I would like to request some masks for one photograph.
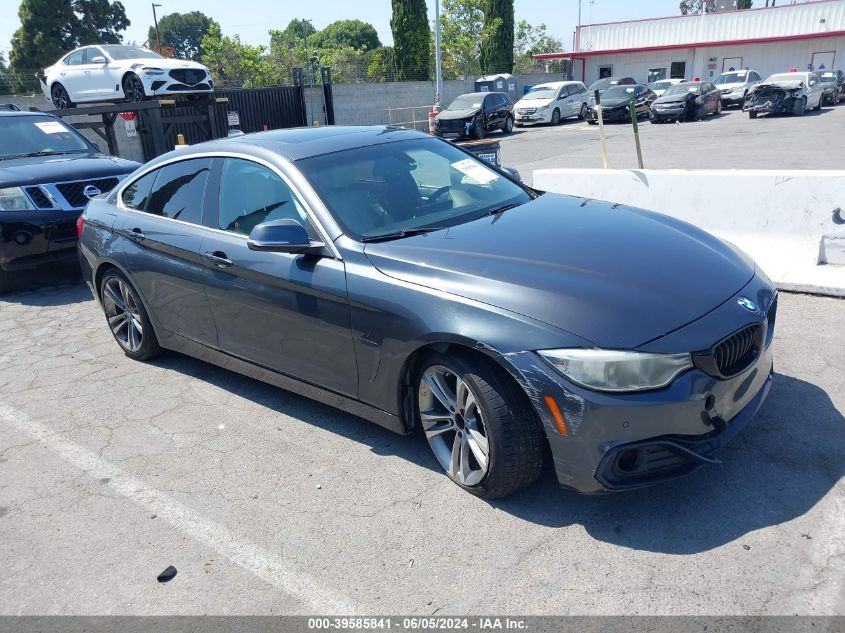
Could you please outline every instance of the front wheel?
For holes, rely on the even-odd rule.
[[[124,77],[122,84],[125,102],[136,103],[143,101],[146,97],[143,84],[139,77],[137,75],[130,73]]]
[[[793,111],[794,116],[801,116],[805,113],[807,102],[806,97],[802,97],[801,99],[794,102]]]
[[[587,104],[583,102],[579,113],[579,118],[582,120],[586,120],[588,112],[589,109]]]
[[[721,115],[722,111],[722,102],[718,100],[715,112],[716,116],[717,116]]]
[[[450,479],[467,491],[482,497],[499,498],[512,494],[526,487],[539,476],[542,464],[542,431],[534,413],[506,377],[498,372],[484,359],[470,355],[430,353],[423,361],[417,377],[416,409],[421,427],[436,458]]]
[[[817,105],[814,109],[814,110],[819,111],[822,109],[823,103],[823,97],[820,97],[819,101]]]
[[[9,291],[11,287],[11,281],[10,276],[7,271],[0,268],[0,295],[2,295]]]
[[[750,111],[748,112],[750,120],[751,119],[756,119],[758,115],[758,112],[754,111]]]
[[[512,116],[508,116],[502,128],[502,132],[505,134],[510,134],[513,130],[514,124],[514,120]]]
[[[146,360],[159,354],[161,350],[151,323],[137,292],[127,278],[116,269],[110,269],[103,277],[100,288],[101,303],[109,326],[115,339],[128,357],[134,360]]]
[[[483,139],[485,134],[484,126],[484,122],[482,118],[478,118],[475,122],[472,128],[471,133],[472,137],[478,140]]]
[[[556,126],[560,123],[561,119],[561,115],[559,109],[555,108],[552,114],[551,119],[551,124],[552,126]]]

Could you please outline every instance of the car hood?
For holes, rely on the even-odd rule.
[[[101,154],[68,154],[54,156],[13,159],[0,161],[0,187],[23,186],[92,179],[127,174],[140,167],[139,163]]]
[[[467,109],[463,110],[444,110],[439,113],[436,118],[442,120],[452,120],[469,118],[475,116],[479,111],[479,109]]]
[[[754,264],[722,241],[693,226],[664,215],[609,203],[546,193],[531,202],[500,214],[424,235],[366,245],[365,253],[374,266],[388,276],[495,306],[556,326],[606,349],[631,349],[667,334],[707,314],[739,291],[754,275]]]
[[[754,87],[754,91],[764,91],[768,89],[774,89],[793,90],[803,88],[803,82],[799,80],[797,81],[787,81],[764,83],[758,84]]]
[[[672,95],[662,96],[655,100],[652,104],[665,104],[683,102],[689,99],[688,94],[679,95],[675,94]]]
[[[174,69],[191,69],[208,70],[206,66],[194,61],[170,58],[153,59],[151,58],[138,58],[140,59],[122,60],[116,60],[110,64],[122,67],[129,67],[138,65],[155,68],[160,68],[169,70]]]
[[[622,106],[626,106],[633,101],[633,97],[626,97],[622,98],[607,98],[609,99],[601,98],[601,106],[606,109],[619,107]]]
[[[519,108],[538,108],[544,106],[550,105],[554,100],[550,99],[522,99],[516,103],[514,107]]]
[[[728,90],[732,91],[737,89],[744,88],[746,84],[745,82],[741,83],[732,83],[720,84],[716,85],[716,88],[721,91]]]

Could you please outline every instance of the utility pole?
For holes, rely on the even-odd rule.
[[[160,4],[152,3],[152,8],[154,20],[154,26],[156,35],[157,51],[161,55],[161,44],[158,23],[157,24],[156,8],[163,6]]]
[[[440,15],[440,0],[435,0],[435,52],[436,78],[435,109],[439,111],[441,106],[442,84],[441,53],[441,38]]]

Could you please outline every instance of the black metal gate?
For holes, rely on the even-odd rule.
[[[307,122],[303,88],[299,85],[242,90],[224,90],[216,92],[215,96],[229,98],[228,107],[216,109],[217,124],[224,132],[227,128],[227,111],[238,112],[240,123],[238,129],[246,133],[275,129],[306,126]]]

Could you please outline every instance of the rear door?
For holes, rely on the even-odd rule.
[[[258,223],[282,219],[294,219],[306,226],[313,239],[318,239],[315,225],[302,199],[288,181],[267,165],[240,158],[216,159],[214,181],[215,219],[201,246],[205,269],[205,286],[217,330],[220,349],[227,353],[304,381],[353,397],[357,396],[358,376],[350,324],[351,313],[347,294],[344,262],[338,258],[313,254],[293,254],[255,251],[248,249],[247,236]]]
[[[127,270],[158,328],[205,345],[216,346],[217,338],[204,288],[205,267],[200,256],[200,247],[203,236],[202,222],[211,158],[196,158],[170,163],[135,180],[123,191],[119,203],[126,211],[118,233]]]

